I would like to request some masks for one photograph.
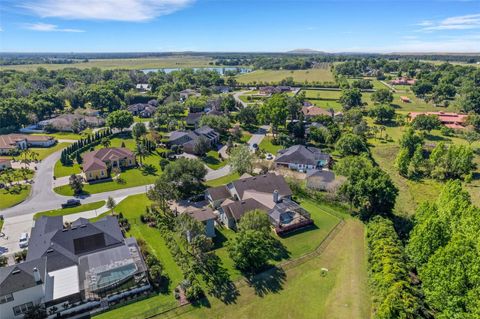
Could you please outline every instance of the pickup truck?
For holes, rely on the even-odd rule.
[[[80,205],[80,200],[72,199],[68,200],[66,200],[68,201],[64,203],[60,206],[63,208],[66,208],[78,206]]]

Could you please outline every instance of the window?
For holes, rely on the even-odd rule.
[[[104,176],[104,171],[101,171],[101,176]]]
[[[27,303],[13,307],[13,309],[15,316],[17,316],[25,313],[29,310],[33,308],[33,303],[31,302],[29,302]]]
[[[12,294],[8,294],[6,295],[0,296],[0,304],[6,303],[14,300],[13,296]]]

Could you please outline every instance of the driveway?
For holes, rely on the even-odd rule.
[[[257,132],[253,134],[248,142],[249,148],[250,146],[251,151],[255,151],[255,148],[253,148],[253,144],[255,144],[260,145],[260,144],[268,131],[270,128],[270,126],[266,125],[264,125],[259,128]]]
[[[247,107],[248,106],[247,103],[246,103],[240,99],[240,96],[250,91],[251,90],[246,90],[248,91],[243,91],[235,92],[233,95],[234,99],[240,104],[241,104],[243,108]]]

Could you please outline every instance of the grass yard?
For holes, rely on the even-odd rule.
[[[228,164],[226,160],[224,160],[220,159],[218,151],[212,150],[207,153],[205,157],[201,158],[202,161],[210,168],[214,170],[216,170],[223,167]]]
[[[5,209],[13,206],[18,204],[22,202],[29,196],[31,187],[30,185],[22,185],[20,190],[19,188],[18,191],[13,191],[12,188],[8,191],[4,189],[0,189],[0,209]],[[15,187],[16,188],[19,186]]]
[[[39,212],[34,215],[34,219],[38,219],[42,216],[61,216],[73,214],[77,213],[82,212],[98,209],[102,207],[106,204],[106,201],[97,201],[99,202],[95,202],[86,204],[79,205],[79,206],[62,209],[51,210],[42,212]]]
[[[82,138],[86,138],[88,135],[92,133],[92,129],[87,129],[78,134],[71,132],[66,132],[46,133],[35,133],[31,135],[42,135],[51,136],[58,140],[78,140]]]
[[[29,149],[35,152],[38,153],[38,160],[42,160],[49,156],[50,155],[70,145],[70,143],[62,142],[64,143],[58,143],[55,145],[51,147],[41,148],[35,148],[33,147]]]
[[[274,276],[266,280],[262,286],[266,292],[263,296],[259,296],[259,292],[246,284],[239,288],[240,295],[235,303],[227,305],[216,299],[211,298],[209,307],[201,307],[188,306],[158,316],[153,318],[258,318],[261,312],[261,318],[272,318],[276,319],[291,318],[319,318],[338,319],[343,318],[362,319],[370,317],[371,306],[367,283],[367,267],[363,224],[357,220],[348,218],[345,225],[321,255],[285,271],[285,276]],[[321,273],[321,268],[327,268],[328,272],[324,277]]]
[[[136,123],[143,122],[141,123],[149,122],[153,120],[152,118],[143,118],[138,116],[134,116],[134,122]]]
[[[319,69],[297,70],[257,70],[252,72],[239,75],[236,78],[239,83],[265,82],[272,83],[277,83],[291,76],[295,82],[303,82],[307,81],[311,82],[315,81],[324,82],[332,82],[335,80],[332,73],[329,68],[325,69]]]
[[[54,169],[54,176],[58,178],[59,177],[68,176],[72,174],[78,174],[82,172],[81,168],[79,164],[75,163],[71,165],[63,165],[59,159],[55,164]]]
[[[28,71],[35,70],[40,67],[50,70],[55,70],[67,68],[75,68],[84,69],[88,68],[113,69],[138,69],[161,68],[181,68],[204,67],[213,67],[208,63],[212,62],[212,59],[208,57],[181,55],[175,55],[177,56],[172,56],[149,58],[112,59],[91,59],[87,62],[82,62],[70,64],[41,64],[19,65],[14,65],[0,66],[0,70],[9,70]]]
[[[268,153],[270,153],[274,155],[278,153],[277,152],[283,148],[281,145],[275,145],[272,143],[273,139],[273,137],[267,136],[263,138],[263,139],[259,145],[259,148],[263,150]]]
[[[13,182],[20,181],[22,181],[26,179],[31,179],[35,172],[29,169],[25,171],[26,170],[20,169],[12,169],[7,171],[6,170],[0,171],[0,182],[4,183],[8,183],[7,182],[6,176],[7,177],[9,173]],[[25,172],[25,175],[23,175],[23,172]]]
[[[343,93],[339,90],[302,90],[302,92],[305,92],[306,99],[321,100],[337,100],[341,97],[341,93]]]
[[[233,173],[217,179],[206,181],[205,184],[208,187],[215,187],[219,186],[224,185],[238,179],[240,176],[237,174],[239,173]]]

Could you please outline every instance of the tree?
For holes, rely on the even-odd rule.
[[[441,123],[439,119],[436,115],[431,115],[421,114],[416,116],[412,122],[412,126],[414,129],[418,129],[429,132],[440,127]]]
[[[156,180],[153,186],[147,192],[147,197],[152,201],[153,201],[158,205],[162,212],[166,213],[170,212],[170,210],[168,202],[172,200],[176,200],[179,194],[176,187],[172,187],[172,184],[162,176]]]
[[[480,114],[480,89],[479,91],[478,87],[475,87],[471,86],[473,87],[468,87],[464,89],[459,100],[460,105],[463,111],[467,113],[469,112],[473,112],[477,114]]]
[[[408,128],[402,136],[402,137],[399,142],[401,148],[405,148],[408,152],[408,156],[413,156],[413,154],[419,145],[423,145],[424,140],[423,136],[417,133],[414,129]]]
[[[218,115],[205,115],[201,117],[199,122],[199,126],[208,126],[213,129],[221,133],[225,133],[230,127],[230,122],[228,118],[229,117]]]
[[[139,142],[137,140],[136,146],[134,151],[135,157],[136,155],[139,159],[139,162],[140,166],[143,166],[143,161],[145,158],[145,157],[149,155],[149,152],[147,148],[144,144],[145,143]]]
[[[106,121],[106,125],[111,128],[116,128],[122,130],[129,127],[133,124],[134,120],[132,114],[126,110],[118,110],[113,112],[108,115]]]
[[[116,206],[116,202],[110,195],[107,199],[106,205],[109,210],[110,208],[112,215],[113,213],[113,211]]]
[[[463,133],[463,136],[470,146],[476,141],[480,140],[480,134],[475,131],[471,130],[468,130]]]
[[[47,313],[45,307],[40,304],[35,304],[35,305],[25,312],[23,319],[42,319],[47,318]]]
[[[343,106],[344,110],[346,111],[352,108],[359,107],[363,105],[362,100],[362,94],[360,90],[356,88],[352,88],[354,89],[348,89],[342,90],[342,93],[340,98],[339,101]]]
[[[132,134],[135,139],[135,140],[139,140],[142,137],[147,133],[147,129],[144,123],[140,122],[139,123],[135,123],[132,128]]]
[[[333,138],[328,128],[326,127],[310,127],[308,133],[308,138],[313,141],[320,144],[329,144],[333,142]]]
[[[176,187],[180,198],[184,198],[192,195],[199,191],[203,188],[202,182],[205,177],[207,170],[202,162],[197,159],[180,158],[175,161],[167,165],[163,173],[164,178],[172,184],[172,186]]]
[[[393,96],[392,92],[388,89],[384,88],[386,89],[381,88],[383,89],[379,89],[374,92],[371,97],[372,101],[376,104],[387,104],[387,105],[393,102]]]
[[[211,147],[210,142],[205,136],[200,136],[195,143],[194,147],[193,148],[194,153],[200,156],[205,156],[205,155]]]
[[[110,138],[106,137],[105,137],[101,139],[101,144],[104,148],[108,148],[111,144]]]
[[[473,151],[470,146],[460,145],[451,145],[447,146],[445,143],[441,142],[433,149],[429,158],[431,170],[431,177],[442,180],[447,179],[458,179],[470,174],[476,165],[473,162],[474,156]]]
[[[275,135],[278,131],[279,126],[285,125],[289,113],[288,106],[288,100],[286,94],[274,94],[261,106],[259,110],[258,115],[260,122],[272,125],[272,133]]]
[[[361,217],[368,219],[375,215],[386,215],[390,214],[395,204],[396,198],[398,194],[398,190],[393,183],[389,176],[378,167],[373,165],[368,159],[362,156],[351,156],[343,159],[337,163],[336,168],[337,173],[347,177],[347,181],[340,186],[339,193],[349,202],[351,206],[356,207],[360,213]]]
[[[80,175],[72,174],[69,178],[69,185],[73,191],[75,195],[78,195],[82,193],[83,189],[83,179]]]
[[[395,110],[393,107],[386,105],[375,105],[369,112],[370,116],[371,116],[376,119],[377,124],[378,123],[382,123],[383,124],[389,122],[394,119],[395,115]]]
[[[422,97],[432,92],[433,88],[432,82],[431,84],[430,82],[423,80],[419,81],[418,81],[413,85],[411,86],[411,90],[413,91],[416,96]]]
[[[238,226],[239,230],[235,241],[232,242],[228,247],[229,253],[237,268],[249,274],[253,274],[265,267],[269,260],[273,258],[275,250],[275,241],[271,235],[271,228],[263,226],[269,223],[267,214],[259,211],[252,211],[246,213],[239,222]],[[246,219],[245,225],[241,220]],[[255,216],[250,217],[250,213]]]
[[[359,135],[348,133],[341,136],[337,142],[335,147],[338,152],[343,156],[354,155],[358,155],[364,152],[367,152],[368,150],[363,140]]]
[[[255,125],[257,125],[257,108],[253,107],[245,107],[240,110],[237,116],[238,121],[243,125],[247,126],[247,127]]]
[[[245,173],[251,173],[253,168],[253,162],[255,158],[254,154],[250,151],[249,147],[245,145],[238,145],[231,150],[230,156],[228,160],[231,167],[231,171],[237,173],[241,175]]]
[[[235,99],[232,95],[228,94],[226,96],[222,98],[221,105],[222,110],[224,110],[224,112],[234,111],[236,108],[237,107]]]

